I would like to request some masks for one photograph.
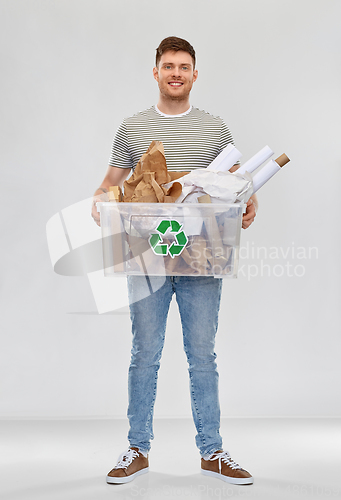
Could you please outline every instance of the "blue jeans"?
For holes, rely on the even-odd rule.
[[[150,282],[143,276],[128,276],[128,287],[133,338],[128,381],[128,393],[129,397],[128,416],[130,427],[128,438],[130,446],[138,447],[142,452],[150,451],[150,441],[153,437],[153,413],[156,394],[158,372],[164,343],[167,317],[172,296],[175,292],[182,324],[184,349],[188,360],[190,384],[192,413],[197,432],[196,443],[203,457],[222,448],[222,440],[219,433],[220,421],[220,410],[218,394],[218,375],[214,351],[222,284],[222,280],[213,277],[159,276],[149,277]]]

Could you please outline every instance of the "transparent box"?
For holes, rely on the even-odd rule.
[[[105,276],[113,276],[121,274],[132,275],[155,275],[212,276],[226,278],[236,278],[238,269],[240,236],[244,203],[225,204],[185,203],[179,204],[171,203],[134,203],[98,202],[97,206],[100,212],[101,222],[104,269]]]

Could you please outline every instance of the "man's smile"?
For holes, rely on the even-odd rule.
[[[167,83],[169,84],[169,85],[173,87],[179,87],[183,85],[183,83],[181,82],[176,81],[172,81]]]

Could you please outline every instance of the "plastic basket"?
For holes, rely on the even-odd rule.
[[[105,276],[113,276],[121,274],[134,275],[144,275],[211,276],[227,278],[236,278],[238,269],[240,235],[244,203],[224,204],[197,204],[129,203],[101,202],[96,204],[100,212],[102,234],[104,269]]]

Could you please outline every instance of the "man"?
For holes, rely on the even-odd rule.
[[[196,442],[201,454],[201,470],[203,474],[213,476],[234,484],[252,484],[253,477],[238,465],[222,447],[222,439],[219,433],[220,421],[220,410],[218,396],[218,375],[215,359],[214,346],[221,292],[222,280],[205,276],[181,276],[151,277],[154,293],[145,293],[146,281],[143,276],[128,276],[128,287],[133,339],[128,381],[129,397],[128,415],[130,427],[128,435],[130,446],[107,476],[107,482],[116,484],[129,482],[139,475],[148,472],[148,454],[153,433],[153,411],[156,393],[157,377],[164,341],[167,316],[172,296],[175,292],[181,318],[185,350],[189,366],[192,412],[197,431]],[[176,37],[168,37],[161,42],[156,52],[156,64],[152,72],[159,88],[158,104],[123,121],[116,134],[113,144],[108,171],[100,187],[95,194],[92,214],[96,222],[101,223],[94,203],[113,185],[121,185],[153,140],[163,141],[168,170],[184,171],[207,167],[228,144],[233,142],[231,134],[223,120],[191,106],[189,100],[190,92],[199,72],[195,69],[195,51],[187,41]],[[242,224],[244,228],[248,228],[255,218],[256,197],[248,202]]]

